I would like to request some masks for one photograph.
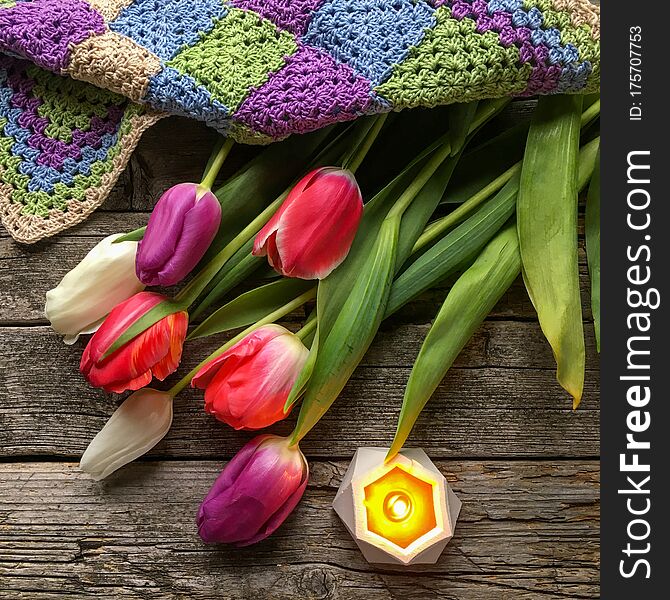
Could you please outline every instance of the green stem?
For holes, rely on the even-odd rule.
[[[601,103],[600,100],[597,100],[582,113],[581,122],[581,127],[582,129],[587,125],[600,114]]]
[[[498,177],[471,197],[452,212],[428,225],[413,247],[412,252],[416,252],[432,242],[450,228],[462,220],[471,212],[504,186],[520,169],[523,161],[519,161]],[[600,112],[600,99],[583,111],[581,119],[581,128],[584,129]]]
[[[318,322],[317,318],[313,317],[305,323],[305,325],[298,331],[294,334],[300,339],[303,340],[315,330]],[[317,288],[314,288],[315,293]]]
[[[377,117],[377,118],[362,143],[356,148],[348,158],[343,161],[342,167],[354,173],[359,168],[375,141],[385,122],[387,117],[387,112]]]
[[[412,252],[416,252],[424,247],[442,235],[445,231],[461,221],[471,212],[503,187],[514,175],[520,171],[521,166],[521,162],[518,162],[478,192],[472,196],[449,214],[439,219],[428,225],[413,247]]]
[[[451,144],[447,139],[435,152],[396,202],[387,215],[386,219],[400,218],[404,213],[417,195],[430,179],[444,161],[451,153]]]
[[[316,297],[316,287],[309,290],[295,299],[274,311],[262,319],[247,328],[220,347],[211,354],[195,367],[173,386],[167,393],[174,397],[186,387],[188,386],[192,379],[198,372],[205,365],[222,354],[252,332],[260,327],[274,322],[290,313],[297,308]]]
[[[265,225],[279,208],[297,182],[293,182],[286,191],[271,204],[220,251],[186,287],[175,297],[176,301],[188,306],[192,305],[228,260],[237,252]],[[378,117],[363,141],[356,150],[352,159],[349,163],[349,168],[353,173],[362,162],[373,144],[383,126],[387,115]],[[208,299],[208,304],[212,303],[216,298]]]
[[[400,218],[419,192],[448,157],[452,156],[457,160],[458,153],[468,141],[470,136],[509,103],[509,99],[504,98],[490,101],[479,108],[468,130],[468,135],[465,141],[461,144],[461,148],[452,148],[448,135],[444,142],[435,152],[410,185],[396,202],[388,214],[386,218]]]
[[[234,140],[231,138],[226,138],[212,161],[201,182],[200,187],[206,190],[210,190],[223,164],[234,144]]]
[[[267,223],[282,203],[291,189],[287,190],[271,204],[222,249],[184,289],[175,297],[175,301],[188,306],[194,302],[227,261],[254,235]]]

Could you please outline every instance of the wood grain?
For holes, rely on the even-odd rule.
[[[198,504],[225,462],[251,434],[232,431],[202,411],[202,394],[187,390],[176,399],[174,426],[166,438],[143,461],[125,468],[104,483],[95,483],[77,470],[76,460],[122,398],[90,388],[77,373],[83,342],[67,348],[48,327],[43,315],[44,294],[104,236],[144,225],[157,196],[173,183],[198,180],[214,137],[209,129],[181,118],[168,118],[147,133],[105,205],[84,223],[51,240],[30,247],[18,245],[0,230],[0,600],[26,600],[99,597],[109,599],[198,599],[467,600],[526,600],[598,598],[599,547],[598,474],[599,376],[591,323],[587,323],[587,371],[585,401],[576,413],[555,380],[554,363],[521,280],[515,283],[467,346],[419,420],[410,443],[424,448],[447,476],[464,505],[455,536],[437,565],[405,570],[367,565],[329,505],[355,448],[362,445],[390,444],[409,369],[449,285],[439,286],[407,305],[386,324],[338,402],[301,446],[311,462],[310,487],[297,510],[275,536],[260,545],[243,550],[204,546],[195,535],[194,517]],[[189,343],[180,372],[184,373],[227,337]],[[532,102],[516,102],[502,117],[501,125],[514,123],[532,109]],[[580,252],[581,286],[585,320],[591,319],[584,252]],[[238,147],[227,163],[224,177],[258,149]],[[283,324],[295,329],[306,313],[297,310]],[[272,429],[288,433],[294,417]]]
[[[442,598],[463,600],[502,599],[598,598],[598,463],[591,461],[550,462],[438,461],[454,490],[464,503],[454,538],[437,564],[406,569],[367,565],[330,506],[347,464],[339,461],[313,462],[308,491],[297,510],[272,538],[249,549],[204,546],[197,538],[193,515],[223,463],[207,461],[181,461],[134,464],[101,483],[94,483],[69,463],[19,463],[0,466],[0,599],[85,597],[92,596],[125,599],[177,598],[286,599],[413,599]]]
[[[555,381],[553,360],[536,323],[488,321],[468,345],[420,418],[411,440],[435,457],[512,456],[596,456],[598,452],[598,373],[591,339],[585,398],[579,411],[572,412],[569,399]],[[82,345],[67,347],[46,327],[0,328],[0,346],[12,349],[3,359],[6,367],[0,375],[0,455],[13,456],[45,455],[74,457],[79,455],[117,406],[118,397],[90,388],[77,372]],[[389,445],[410,367],[428,326],[395,326],[388,324],[332,409],[303,444],[308,455],[323,457],[348,457],[360,444]],[[176,399],[174,426],[166,439],[155,449],[153,456],[201,457],[230,456],[248,435],[233,432],[203,412],[201,391],[187,390]],[[226,338],[206,339],[188,344],[182,372],[186,372]],[[288,433],[292,418],[274,428],[277,432]]]
[[[79,263],[96,242],[109,234],[130,231],[145,224],[149,213],[110,213],[98,212],[85,222],[55,239],[28,246],[19,245],[6,235],[0,239],[0,325],[10,325],[22,322],[46,323],[44,316],[44,295],[46,291],[56,286],[65,274]],[[394,317],[395,321],[411,321],[417,323],[426,323],[434,317],[448,291],[448,284],[436,287],[420,296],[415,302],[405,307]],[[520,278],[506,294],[490,316],[529,319],[536,319],[536,314]],[[590,319],[590,288],[585,253],[580,249],[580,281],[585,319]]]

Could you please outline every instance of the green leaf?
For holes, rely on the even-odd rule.
[[[318,357],[320,340],[326,338],[356,284],[358,275],[365,266],[377,242],[378,234],[387,213],[399,195],[411,182],[425,160],[447,136],[443,136],[417,157],[390,183],[365,205],[365,210],[352,246],[345,261],[332,273],[319,283],[317,306],[318,322],[317,331],[311,347],[308,359],[293,387],[285,405],[286,410],[295,403],[305,390],[310,379]]]
[[[508,129],[474,149],[464,154],[456,169],[443,198],[441,203],[450,203],[459,204],[465,201],[487,186],[522,158],[529,125],[527,121]]]
[[[580,192],[584,190],[591,180],[595,168],[600,146],[600,136],[585,144],[580,148],[580,152],[578,162],[577,191]]]
[[[365,205],[364,215],[361,221],[353,244],[345,261],[332,273],[319,283],[319,294],[323,300],[318,311],[320,340],[324,339],[329,334],[331,326],[337,318],[370,254],[377,242],[377,237],[383,222],[391,208],[402,193],[410,184],[432,154],[446,140],[446,136],[442,136],[408,165],[400,174]]]
[[[221,223],[218,233],[200,265],[205,265],[249,223],[280,195],[293,180],[302,173],[305,165],[318,148],[333,131],[332,126],[309,134],[292,136],[286,140],[270,145],[226,181],[215,193],[222,206]]]
[[[489,241],[511,216],[514,212],[519,185],[518,173],[505,185],[501,191],[461,224],[448,233],[415,260],[398,276],[394,282],[388,304],[386,316],[389,316],[409,301],[455,272],[474,257]]]
[[[242,294],[217,310],[190,333],[188,339],[195,339],[250,325],[301,295],[309,289],[315,286],[314,282],[297,279],[282,278],[274,282],[259,287]]]
[[[410,252],[440,200],[458,157],[449,157],[450,147],[447,136],[443,136],[413,162],[366,206],[365,214],[350,253],[344,263],[319,285],[317,301],[318,321],[318,345],[314,344],[310,352],[313,366],[293,439],[298,441],[317,422],[334,401],[369,346],[386,311],[386,303],[395,271]],[[503,107],[504,101],[491,101],[482,105],[469,129],[471,134]],[[290,399],[294,400],[299,385],[295,385]],[[402,248],[397,240],[402,229]],[[386,260],[392,263],[389,271]],[[299,386],[306,379],[301,377]]]
[[[591,280],[591,304],[598,352],[600,352],[600,156],[598,152],[595,164],[595,168],[588,191],[586,208],[585,229],[587,258]]]
[[[552,348],[557,364],[557,380],[573,397],[573,408],[578,406],[583,392],[585,361],[585,351],[579,285],[577,233],[577,168],[582,102],[582,96],[543,96],[539,101],[531,123],[522,169],[517,205],[517,219],[524,280],[531,300],[538,314],[541,327]]]
[[[318,327],[306,362],[291,390],[291,391],[285,403],[284,410],[285,414],[303,394],[312,375],[318,354],[317,350],[319,338]]]
[[[157,322],[167,316],[178,312],[187,310],[187,306],[169,299],[167,299],[153,307],[146,313],[133,322],[110,346],[103,356],[101,360],[105,359]]]
[[[409,378],[404,397],[395,437],[386,458],[391,459],[402,448],[420,413],[462,349],[498,301],[518,276],[521,267],[516,227],[513,223],[501,231],[488,243],[471,267],[460,276],[451,289],[424,341]]]
[[[403,215],[400,228],[397,256],[397,267],[399,268],[409,257],[417,240],[423,232],[429,219],[435,211],[458,161],[460,153],[445,160],[430,179],[423,187]]]
[[[471,123],[477,111],[478,101],[454,104],[450,106],[449,115],[449,121],[450,139],[452,151],[451,155],[455,156],[464,145],[469,133]]]
[[[433,175],[421,189],[400,219],[383,218],[407,185],[394,185],[378,196],[369,205],[356,238],[360,243],[351,251],[345,263],[319,284],[317,307],[319,317],[318,336],[312,346],[308,363],[291,392],[287,405],[293,404],[304,388],[306,393],[298,424],[308,430],[317,422],[334,401],[372,341],[384,314],[388,293],[397,265],[403,262],[438,204],[458,158],[447,158],[437,169]],[[394,261],[389,274],[379,268],[387,258]],[[383,246],[393,237],[392,248]],[[385,252],[392,252],[392,257],[387,257]],[[403,236],[402,242],[398,242],[399,234]],[[388,278],[390,284],[382,284]],[[396,232],[391,236],[392,226]],[[369,269],[378,271],[370,274]]]
[[[128,241],[139,241],[143,238],[145,230],[146,230],[146,226],[145,226],[125,234],[114,240],[114,244],[123,242]]]
[[[253,246],[253,237],[231,257],[219,271],[206,288],[200,299],[191,309],[191,315],[193,319],[197,318],[211,305],[249,277],[268,262],[264,257],[255,257],[250,253]]]
[[[382,320],[395,269],[396,252],[400,218],[389,218],[384,220],[371,250],[327,336],[319,340],[318,351],[305,392],[293,439],[297,441],[322,417],[337,397],[370,345]],[[324,304],[323,291],[319,285],[317,307]]]
[[[438,137],[446,133],[448,129],[448,117],[449,107],[438,107],[431,109],[419,109],[389,114],[385,125],[378,138],[373,151],[366,157],[365,166],[357,171],[356,177],[362,190],[368,190],[374,193],[380,190],[429,146]]]

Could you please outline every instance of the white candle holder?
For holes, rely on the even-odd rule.
[[[388,448],[358,448],[333,502],[333,508],[344,523],[368,562],[410,565],[435,563],[453,535],[455,526],[462,504],[450,488],[445,478],[422,449],[404,449],[389,462],[384,463]]]

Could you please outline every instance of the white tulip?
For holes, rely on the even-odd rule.
[[[93,439],[82,456],[80,462],[80,469],[89,474],[96,480],[103,479],[124,465],[143,455],[156,445],[169,431],[173,416],[173,398],[168,393],[148,388],[144,388],[130,395],[115,412],[99,433]]]
[[[76,267],[66,274],[57,287],[47,292],[46,297],[45,314],[55,331],[65,336],[64,341],[69,344],[74,343],[79,335],[96,331],[104,319],[115,306],[145,288],[135,274],[135,259],[138,242],[124,242],[113,244],[114,240],[123,234],[116,234],[107,237],[97,244]]]

